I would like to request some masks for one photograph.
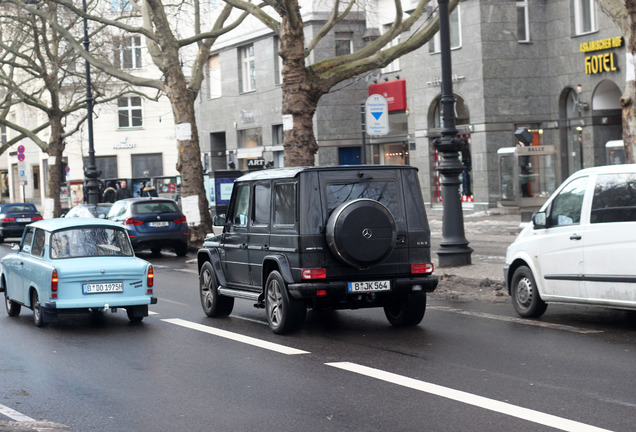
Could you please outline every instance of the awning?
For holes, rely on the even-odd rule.
[[[263,147],[256,147],[252,148],[240,148],[236,150],[236,152],[237,158],[242,159],[255,158],[262,157],[263,153]]]

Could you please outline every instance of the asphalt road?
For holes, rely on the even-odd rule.
[[[626,312],[577,307],[551,307],[541,320],[520,320],[507,302],[477,301],[464,297],[452,299],[440,294],[430,295],[428,311],[421,325],[405,329],[391,328],[380,309],[310,314],[301,332],[287,337],[276,336],[268,330],[263,310],[256,309],[247,301],[238,301],[230,318],[213,320],[204,316],[199,304],[195,263],[166,253],[161,259],[139,254],[155,263],[158,304],[151,307],[153,314],[140,325],[131,325],[123,311],[96,321],[84,316],[67,317],[57,324],[38,329],[33,326],[31,312],[25,309],[16,320],[0,310],[0,430],[35,430],[33,421],[57,424],[47,430],[92,431],[238,431],[242,430],[325,431],[464,431],[633,430],[636,411],[636,391],[633,374],[636,320]]]

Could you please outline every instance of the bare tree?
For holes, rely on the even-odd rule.
[[[117,67],[106,57],[101,57],[85,50],[78,41],[72,37],[72,33],[53,22],[48,23],[59,31],[80,55],[89,61],[91,65],[124,82],[137,86],[157,89],[167,95],[171,103],[175,123],[181,132],[177,137],[178,159],[176,166],[181,176],[181,189],[182,201],[198,207],[189,214],[190,222],[195,215],[195,222],[190,231],[190,240],[197,243],[211,230],[211,219],[203,182],[203,171],[194,104],[202,83],[210,48],[219,36],[235,28],[248,14],[244,12],[237,16],[228,24],[233,7],[229,4],[204,16],[201,5],[210,3],[197,0],[186,0],[172,3],[156,0],[124,1],[120,2],[123,7],[117,12],[100,10],[86,13],[69,0],[50,0],[46,3],[56,3],[71,13],[107,29],[98,36],[111,35],[143,35],[154,63],[161,73],[160,77],[148,77],[127,72]],[[20,0],[6,0],[19,5],[32,13],[42,16],[37,9]],[[208,19],[212,24],[204,30],[204,24]]]
[[[0,124],[15,131],[15,136],[5,144],[0,145],[0,154],[24,139],[30,139],[55,162],[48,175],[47,195],[54,200],[54,216],[60,216],[60,184],[63,180],[61,167],[66,138],[75,133],[86,119],[84,68],[77,53],[47,21],[55,21],[56,25],[69,31],[77,25],[78,17],[58,12],[56,5],[36,5],[43,16],[35,15],[6,2],[0,8],[0,27],[2,31],[0,38],[0,95]],[[112,96],[105,96],[104,87],[112,78],[102,73],[93,80],[93,90],[97,102],[107,102]],[[27,125],[13,120],[10,114],[20,110],[32,121]]]
[[[625,89],[621,98],[622,112],[623,140],[626,158],[628,162],[635,163],[636,145],[636,65],[633,58],[636,54],[636,0],[596,0],[601,9],[607,14],[622,32],[625,40],[626,54],[627,59],[626,64],[626,82]]]
[[[282,73],[283,77],[282,90],[283,97],[282,114],[293,116],[293,129],[284,132],[284,141],[285,165],[292,166],[314,165],[314,158],[318,148],[313,130],[313,118],[319,99],[337,84],[345,80],[375,69],[385,67],[396,59],[419,48],[433,37],[438,29],[438,16],[436,11],[430,16],[426,16],[425,7],[431,0],[420,0],[412,11],[406,16],[401,0],[394,0],[395,16],[392,26],[375,40],[356,52],[319,61],[307,66],[306,59],[322,39],[358,5],[361,9],[365,6],[364,2],[353,0],[344,1],[334,0],[330,16],[323,26],[315,35],[312,40],[305,40],[304,31],[305,26],[299,0],[264,0],[274,10],[265,9],[243,0],[224,0],[237,8],[248,11],[279,36],[280,44],[279,54],[283,63]],[[401,34],[411,30],[410,36],[400,43],[392,44]],[[456,7],[458,0],[450,0],[450,11]],[[413,31],[417,23],[422,26]]]

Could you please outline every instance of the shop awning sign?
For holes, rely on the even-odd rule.
[[[387,135],[389,131],[388,104],[386,99],[384,96],[377,94],[373,94],[368,97],[365,104],[366,119],[366,130],[367,134],[376,136]]]

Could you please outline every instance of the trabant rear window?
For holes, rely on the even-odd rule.
[[[329,214],[342,203],[353,200],[363,198],[375,200],[379,202],[388,208],[395,219],[401,219],[400,200],[400,192],[396,181],[375,181],[369,181],[350,183],[331,183],[327,185],[327,205]]]
[[[54,232],[50,237],[50,255],[52,259],[83,257],[98,256],[133,256],[133,252],[127,232],[122,229],[106,227],[84,227],[63,230]]]

